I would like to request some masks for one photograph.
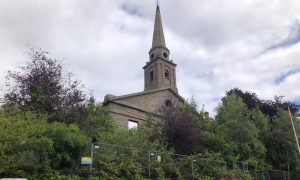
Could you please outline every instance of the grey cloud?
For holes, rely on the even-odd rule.
[[[300,42],[300,22],[298,21],[296,21],[292,26],[288,35],[285,39],[278,43],[274,45],[273,45],[266,50],[266,52],[278,49],[279,48],[285,48],[296,44]]]
[[[184,1],[176,0],[166,0],[160,2],[167,45],[171,52],[171,57],[177,65],[178,91],[186,98],[194,97],[201,109],[202,104],[206,104],[206,108],[212,113],[219,102],[219,98],[223,96],[226,90],[236,87],[255,92],[262,98],[271,98],[275,95],[285,95],[288,100],[300,99],[300,93],[296,91],[300,81],[298,75],[289,76],[282,84],[276,85],[274,81],[278,75],[300,67],[299,57],[300,47],[299,43],[267,52],[264,51],[273,45],[284,41],[291,36],[291,27],[300,16],[300,4],[295,0],[282,1],[264,0],[241,1],[197,0]],[[41,48],[50,52],[52,56],[62,59],[66,68],[74,72],[76,78],[81,80],[87,87],[87,91],[92,90],[98,100],[102,100],[104,95],[108,93],[119,95],[136,92],[143,90],[143,67],[148,59],[148,54],[151,44],[155,7],[155,1],[117,0],[90,0],[84,1],[72,0],[37,1],[33,0],[23,1],[12,0],[0,2],[0,80],[3,86],[5,72],[9,69],[13,69],[25,59],[23,54],[28,43]]]

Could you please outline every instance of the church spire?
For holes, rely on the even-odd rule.
[[[152,44],[152,48],[159,47],[166,47],[164,35],[162,23],[160,11],[160,8],[158,4],[157,3],[156,11],[154,27],[153,38]]]
[[[157,4],[155,18],[153,35],[152,46],[149,52],[150,57],[150,61],[151,61],[157,58],[161,58],[167,60],[169,60],[169,50],[166,46],[164,35],[162,22],[159,4]]]
[[[163,29],[159,5],[157,4],[155,17],[153,37],[152,46],[149,52],[149,60],[143,68],[144,69],[144,73],[145,91],[152,90],[156,90],[166,88],[170,88],[176,92],[177,92],[176,81],[176,65],[173,61],[169,59],[169,54],[170,54],[169,50],[166,46]]]

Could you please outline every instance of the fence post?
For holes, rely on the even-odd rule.
[[[90,165],[90,175],[92,173],[93,167],[93,152],[94,148],[94,144],[92,141],[91,146],[91,157],[92,161]]]
[[[265,180],[265,175],[263,169],[262,171],[262,176],[264,180]]]
[[[149,149],[148,154],[148,175],[150,179],[151,174],[150,167],[151,169],[150,165],[150,162],[151,158],[150,160],[151,153]]]
[[[194,180],[194,162],[197,160],[192,159],[192,179]]]
[[[284,172],[283,170],[284,174],[284,179],[286,180],[285,170]]]
[[[257,180],[258,179],[257,176],[256,170],[254,170],[255,175],[256,179]]]

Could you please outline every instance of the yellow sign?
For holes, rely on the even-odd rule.
[[[92,158],[90,157],[82,157],[81,160],[81,164],[92,164]]]
[[[82,157],[82,160],[88,160],[86,161],[90,160],[91,162],[92,158],[90,157]]]

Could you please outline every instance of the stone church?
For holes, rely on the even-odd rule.
[[[161,108],[164,106],[175,106],[179,103],[184,102],[184,100],[178,93],[176,82],[176,64],[169,58],[170,52],[166,45],[164,35],[159,5],[157,5],[156,10],[152,46],[149,52],[149,60],[143,68],[144,70],[144,91],[136,93],[119,96],[110,95],[106,95],[104,99],[104,106],[108,107],[110,114],[118,126],[126,128],[132,128],[136,127],[140,124],[142,124],[150,118],[154,121],[159,121],[161,118]]]

